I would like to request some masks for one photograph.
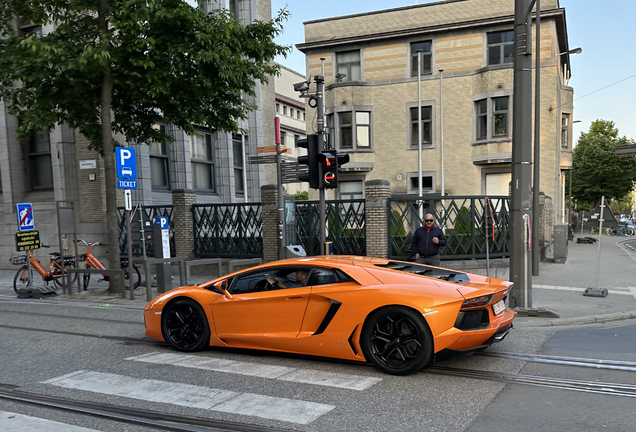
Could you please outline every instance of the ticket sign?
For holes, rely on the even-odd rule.
[[[40,243],[39,232],[35,230],[31,231],[25,232],[16,232],[16,250],[20,252],[20,251],[24,251],[38,249],[40,248]]]

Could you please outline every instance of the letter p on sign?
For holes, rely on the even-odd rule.
[[[116,147],[116,161],[117,177],[125,179],[133,179],[137,178],[136,168],[136,164],[135,149],[131,147]]]

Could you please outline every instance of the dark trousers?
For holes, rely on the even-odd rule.
[[[425,264],[435,266],[439,266],[440,264],[440,254],[436,254],[438,255],[431,256],[429,257],[421,256],[417,259],[416,260],[417,263]]]

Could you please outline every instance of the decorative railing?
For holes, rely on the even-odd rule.
[[[171,256],[175,256],[174,226],[172,206],[143,206],[136,208],[133,214],[131,222],[132,243],[134,256],[142,256],[144,245],[147,257],[155,257],[155,252],[152,221],[154,217],[168,217],[169,225],[170,244]],[[126,222],[124,218],[124,207],[118,207],[119,241],[120,254],[127,254],[127,239]]]
[[[393,196],[388,201],[389,211],[389,246],[388,257],[396,259],[409,259],[415,254],[410,248],[415,229],[422,225],[421,214],[433,213],[437,225],[444,230],[447,244],[441,251],[441,258],[446,260],[453,259],[469,259],[486,258],[487,244],[490,257],[494,258],[508,256],[510,239],[509,230],[509,197],[505,196],[489,197],[493,221],[495,226],[494,239],[486,239],[485,233],[487,201],[484,196],[459,196],[455,197],[425,196],[421,203],[422,210],[420,214],[420,201],[417,196]]]

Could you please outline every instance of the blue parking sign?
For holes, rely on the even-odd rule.
[[[116,147],[116,169],[118,178],[127,179],[132,179],[137,178],[136,157],[136,153],[134,148],[130,147]]]
[[[154,217],[153,220],[153,224],[158,225],[160,225],[160,229],[168,229],[169,227],[168,217]]]
[[[33,208],[31,203],[16,203],[17,212],[17,216],[18,224],[19,231],[25,231],[34,230],[34,225]]]

